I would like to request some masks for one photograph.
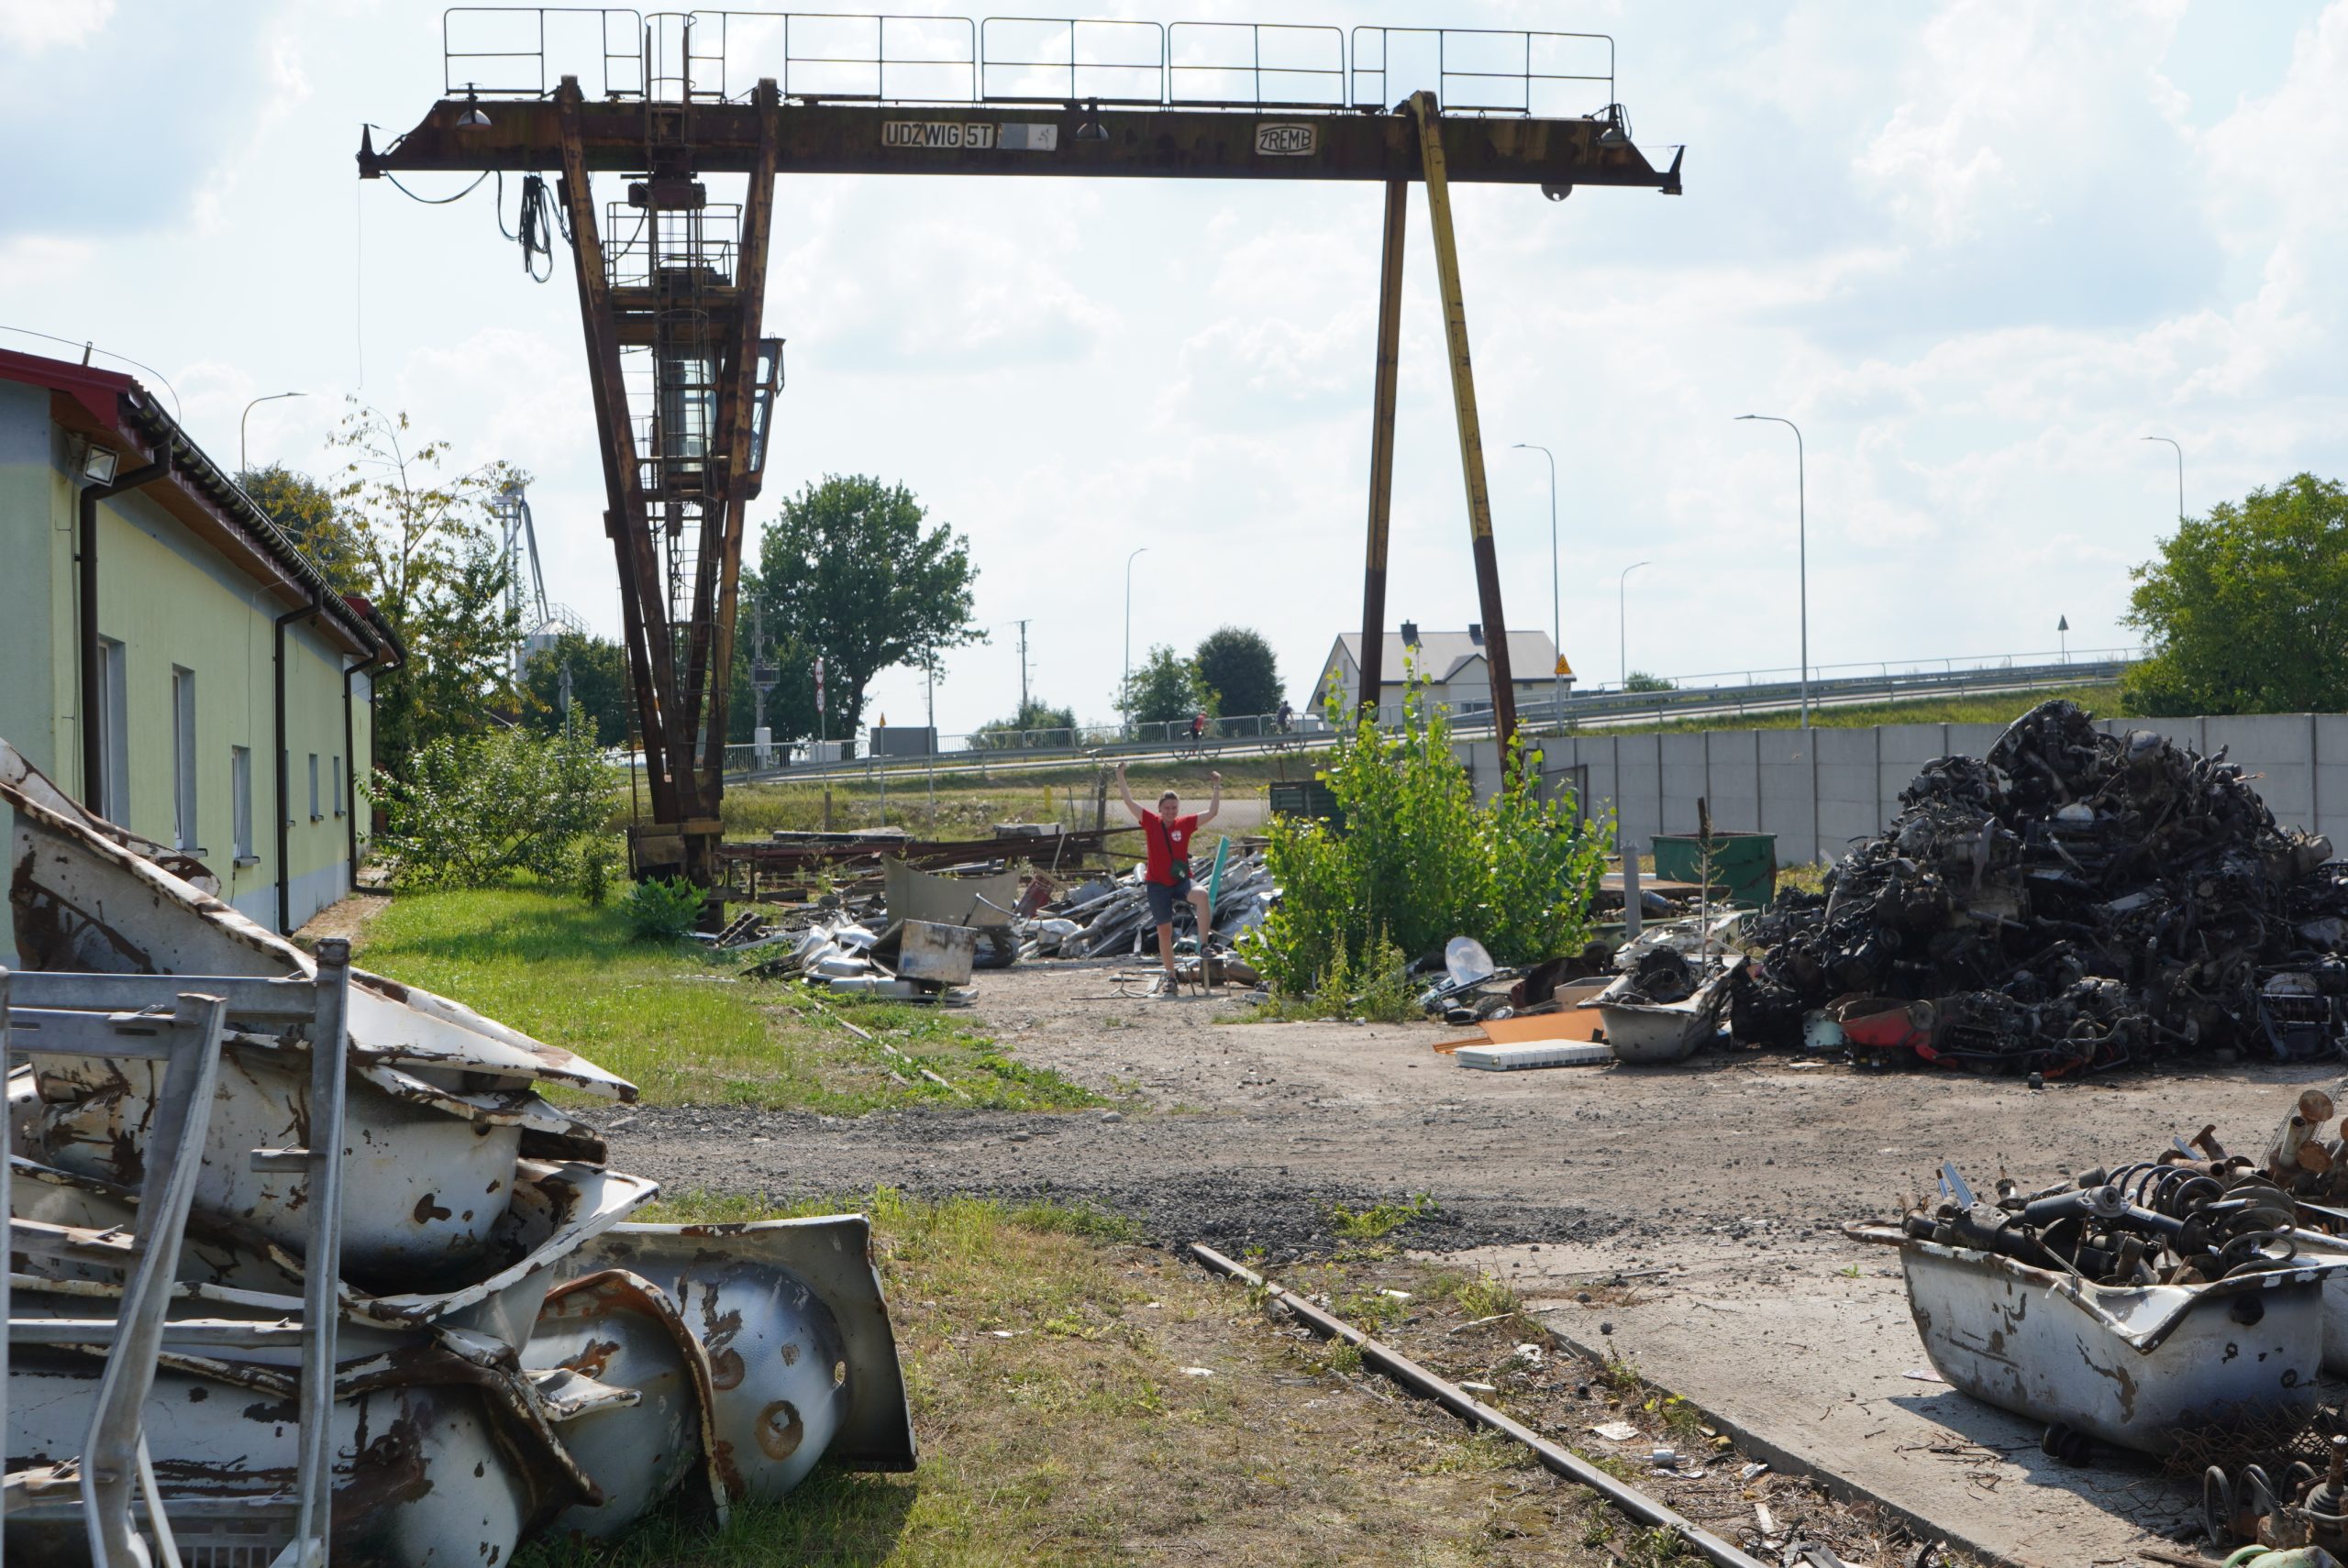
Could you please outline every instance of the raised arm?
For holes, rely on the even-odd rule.
[[[1125,762],[1120,760],[1116,768],[1116,778],[1121,798],[1124,806],[1137,823],[1144,819],[1145,812],[1132,795],[1127,778]]]
[[[1214,820],[1219,812],[1221,792],[1221,777],[1219,772],[1210,772],[1211,796],[1207,808],[1199,817],[1199,825],[1203,826]]]

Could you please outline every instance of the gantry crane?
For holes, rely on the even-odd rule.
[[[1658,170],[1633,142],[1614,91],[1611,40],[1599,35],[1459,29],[815,16],[749,12],[475,7],[445,14],[443,95],[415,127],[379,151],[363,129],[358,168],[367,180],[423,171],[558,175],[556,210],[572,251],[653,823],[631,834],[633,869],[714,882],[739,568],[748,502],[757,495],[781,376],[781,341],[762,335],[761,312],[778,173],[830,173],[1371,181],[1386,186],[1359,693],[1372,706],[1379,692],[1404,230],[1410,182],[1427,185],[1474,557],[1499,735],[1514,734],[1513,690],[1449,201],[1451,182],[1523,184],[1558,200],[1582,185],[1680,191],[1678,154]],[[591,183],[597,173],[624,176],[624,197],[597,209]],[[712,203],[707,179],[746,176],[738,203]],[[1601,94],[1589,113],[1559,113],[1551,100],[1574,92]],[[559,71],[567,41],[588,74]],[[1397,94],[1414,62],[1423,86]]]

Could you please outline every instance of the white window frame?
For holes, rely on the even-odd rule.
[[[251,750],[245,746],[231,746],[231,791],[233,806],[233,857],[238,866],[249,866],[256,863],[258,858],[254,852]]]
[[[201,854],[199,828],[196,732],[195,673],[183,667],[173,666],[172,673],[174,845],[181,850]]]
[[[102,636],[97,640],[100,661],[99,712],[94,717],[99,739],[98,815],[120,826],[129,826],[127,652],[123,642]]]

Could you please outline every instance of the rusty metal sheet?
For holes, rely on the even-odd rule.
[[[711,1353],[722,1428],[738,1460],[753,1464],[782,1445],[785,1434],[768,1415],[769,1401],[801,1397],[788,1389],[766,1394],[766,1380],[730,1382],[728,1350],[742,1359],[746,1374],[758,1371],[752,1350],[792,1344],[789,1322],[816,1305],[836,1328],[842,1404],[827,1457],[850,1469],[906,1472],[915,1467],[918,1452],[885,1297],[870,1255],[870,1221],[859,1214],[809,1219],[708,1225],[617,1224],[573,1253],[570,1266],[580,1271],[620,1268],[648,1277],[678,1301]],[[768,1466],[768,1478],[794,1480],[806,1468],[785,1458]],[[812,1294],[812,1304],[794,1302],[793,1283]],[[726,1322],[737,1306],[745,1313],[739,1328]],[[814,1418],[803,1407],[803,1423]]]
[[[198,859],[176,848],[146,838],[94,814],[67,794],[4,738],[0,740],[0,786],[11,787],[60,816],[77,823],[136,855],[155,862],[205,894],[216,896],[221,887],[216,876]]]
[[[640,1276],[614,1269],[572,1280],[548,1298],[523,1357],[544,1396],[550,1375],[592,1377],[599,1386],[633,1395],[634,1408],[624,1417],[610,1408],[557,1411],[563,1443],[603,1492],[601,1502],[575,1504],[552,1519],[548,1529],[558,1535],[598,1540],[615,1533],[699,1471],[701,1487],[723,1520],[731,1500],[714,1421],[714,1396],[707,1353],[665,1292]]]
[[[28,967],[104,972],[313,977],[316,966],[307,954],[160,866],[38,802],[23,790],[0,778],[0,799],[16,810],[11,892],[17,948]],[[518,1087],[551,1082],[613,1099],[633,1100],[635,1087],[570,1052],[544,1043],[435,993],[353,969],[349,1027],[355,1064],[394,1063],[420,1075],[436,1070],[481,1076],[493,1084]],[[478,1088],[475,1081],[443,1088]]]

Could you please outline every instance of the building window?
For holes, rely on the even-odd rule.
[[[96,717],[100,745],[100,768],[97,795],[99,815],[119,825],[128,825],[127,746],[126,653],[121,641],[99,638],[99,677],[100,710]]]
[[[200,852],[198,834],[195,704],[195,678],[193,671],[175,666],[172,671],[172,767],[174,817],[174,845],[182,850]]]
[[[309,817],[313,823],[322,820],[320,784],[320,758],[318,754],[312,753],[307,755]]]
[[[332,784],[333,813],[338,819],[345,814],[344,790],[345,776],[341,756],[335,756],[332,760]]]
[[[251,761],[251,753],[249,747],[237,746],[232,749],[233,851],[236,863],[240,866],[254,864]]]

